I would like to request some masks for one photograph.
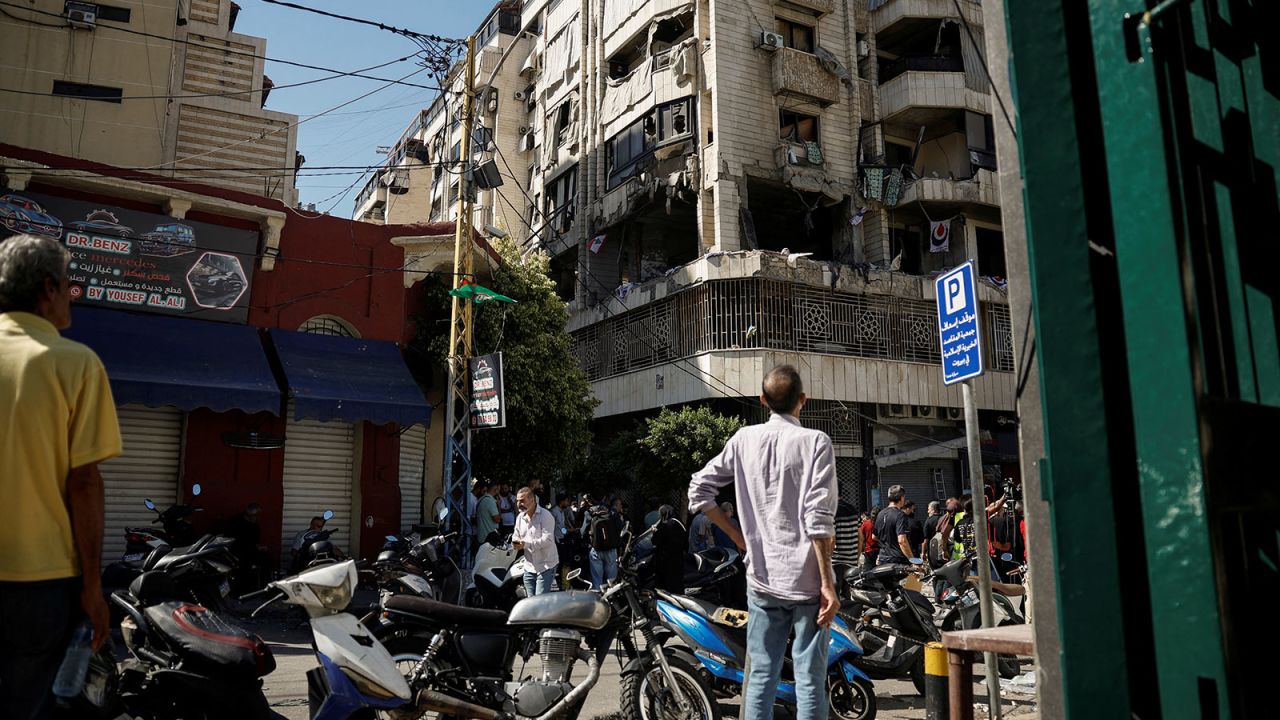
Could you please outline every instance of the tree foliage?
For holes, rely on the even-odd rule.
[[[494,302],[475,306],[473,315],[474,353],[502,352],[506,410],[506,428],[475,431],[472,435],[472,459],[474,475],[493,481],[520,484],[534,477],[551,480],[561,477],[566,469],[578,466],[585,459],[591,440],[589,425],[597,401],[593,396],[587,379],[574,359],[566,326],[568,315],[566,305],[556,294],[554,282],[548,278],[549,260],[543,253],[535,253],[522,260],[519,247],[509,239],[493,243],[503,261],[487,285],[518,302],[511,304]],[[449,323],[419,323],[419,334],[415,341],[426,362],[440,368],[446,367]],[[431,303],[448,308],[447,282],[438,279],[428,291]]]
[[[706,407],[686,407],[676,410],[664,409],[657,415],[641,421],[633,428],[618,434],[605,444],[596,447],[578,488],[599,493],[632,487],[646,494],[662,497],[686,489],[692,475],[723,449],[728,440],[743,424],[741,419],[716,413]]]

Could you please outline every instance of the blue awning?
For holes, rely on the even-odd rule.
[[[71,326],[62,335],[87,345],[99,355],[106,369],[117,404],[138,403],[150,406],[174,406],[184,410],[206,407],[218,412],[236,409],[248,412],[269,411],[278,415],[281,405],[281,394],[256,328],[154,314],[140,314],[74,305]]]
[[[295,402],[294,418],[339,419],[351,421],[365,420],[379,424],[394,422],[406,427],[418,423],[429,424],[431,409],[405,363],[400,350],[394,343],[272,329],[269,333],[286,375],[289,393]]]

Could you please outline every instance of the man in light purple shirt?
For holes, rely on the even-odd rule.
[[[826,672],[829,625],[839,606],[831,560],[834,544],[834,518],[838,497],[832,443],[824,432],[802,428],[798,417],[806,399],[798,372],[790,365],[777,366],[765,376],[761,401],[773,412],[767,423],[742,428],[728,442],[722,452],[693,477],[689,492],[691,512],[703,511],[745,553],[748,578],[747,666],[742,720],[770,720],[789,635],[793,632],[792,658],[796,684],[796,720],[824,720],[827,716]],[[731,483],[735,486],[741,530],[735,527],[715,503],[719,490]]]

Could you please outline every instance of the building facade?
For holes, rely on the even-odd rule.
[[[987,374],[975,382],[989,475],[1016,476],[1012,325],[1005,291],[1003,242],[981,3],[911,0],[530,0],[519,7],[518,31],[479,53],[480,83],[476,120],[483,127],[475,171],[493,160],[506,181],[498,193],[479,192],[475,226],[493,225],[550,255],[559,293],[570,304],[575,350],[601,403],[596,412],[600,433],[668,406],[705,402],[759,420],[758,382],[769,366],[788,361],[801,369],[811,401],[804,422],[828,431],[836,441],[844,497],[859,508],[876,502],[880,484],[899,482],[918,500],[960,493],[961,391],[942,383],[932,276],[972,258],[978,265]],[[456,217],[456,191],[444,189],[458,171],[459,100],[447,94],[421,115],[397,146],[412,144],[441,183],[419,199],[411,186],[393,222]],[[357,204],[358,217],[392,207],[393,192],[374,181]],[[393,165],[408,163],[415,153],[393,150]],[[502,3],[496,13],[515,13],[514,4]]]
[[[296,116],[265,109],[272,82],[264,74],[266,40],[233,32],[240,7],[230,0],[114,0],[110,5],[59,0],[38,0],[25,9],[7,8],[0,18],[0,66],[9,80],[0,109],[0,142],[78,159],[89,160],[275,198],[291,206],[297,203],[295,174],[301,158],[297,153]]]

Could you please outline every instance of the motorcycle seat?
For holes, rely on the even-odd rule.
[[[436,622],[479,628],[505,627],[508,619],[507,613],[497,610],[471,608],[405,594],[391,596],[383,606],[387,611],[396,612],[426,619]]]
[[[662,595],[663,599],[667,600],[690,612],[708,619],[713,620],[719,608],[715,605],[698,599],[686,596],[663,593]]]
[[[163,602],[146,608],[143,613],[151,627],[165,638],[183,657],[185,661],[217,674],[244,677],[263,677],[275,669],[275,660],[269,647],[257,636],[225,620],[217,614],[201,606],[180,602]]]

